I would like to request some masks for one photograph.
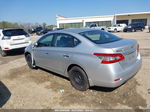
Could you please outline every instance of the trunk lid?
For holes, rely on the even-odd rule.
[[[10,45],[16,45],[23,44],[27,43],[26,36],[24,35],[19,35],[17,36],[11,36],[11,41]]]
[[[138,52],[137,49],[137,41],[135,40],[121,39],[121,40],[105,44],[99,44],[99,46],[104,48],[108,48],[112,49],[114,53],[119,53],[124,54],[122,55],[126,58],[125,59],[119,62],[124,69],[125,69],[132,65],[137,59]]]
[[[16,45],[28,43],[28,39],[25,37],[28,36],[28,33],[26,32],[22,29],[6,29],[4,30],[3,31],[3,35],[7,37],[10,37],[10,45]]]

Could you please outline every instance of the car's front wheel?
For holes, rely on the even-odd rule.
[[[69,70],[68,74],[69,72],[69,75],[70,81],[73,87],[78,90],[82,91],[86,91],[89,87],[89,82],[88,78],[86,74],[80,67],[76,66],[75,66],[70,69],[72,70]]]
[[[0,54],[3,58],[4,57],[8,54],[4,51],[3,51],[1,47],[0,46]]]
[[[132,32],[136,32],[136,31],[133,27]]]
[[[36,68],[35,63],[36,62],[32,62],[32,59],[31,54],[27,54],[26,56],[25,54],[25,58],[27,63],[29,67],[29,68],[34,69]]]

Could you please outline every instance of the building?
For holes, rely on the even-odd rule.
[[[56,16],[57,26],[59,28],[77,28],[84,27],[90,24],[95,23],[99,25],[100,26],[111,26],[113,24],[120,23],[124,23],[128,25],[128,24],[136,22],[142,22],[146,25],[144,26],[149,26],[150,24],[150,12],[139,12],[135,13],[127,13],[111,15],[103,16],[99,16],[83,17],[68,18],[66,17],[56,15],[58,16]]]

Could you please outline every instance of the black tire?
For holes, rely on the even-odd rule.
[[[127,32],[127,30],[123,30],[123,32]]]
[[[141,28],[141,31],[144,31],[144,28]]]
[[[117,31],[117,29],[114,29],[115,34]]]
[[[8,54],[4,51],[3,51],[1,47],[0,46],[0,54],[3,58],[4,57]]]
[[[29,68],[34,69],[36,69],[35,63],[32,64],[32,59],[31,54],[27,54],[26,56],[25,54],[25,58],[27,63],[29,67]]]
[[[88,78],[86,74],[80,67],[76,66],[75,66],[71,68],[72,69],[68,71],[70,72],[68,72],[71,84],[74,88],[80,91],[86,91],[89,87],[89,82]]]
[[[136,31],[133,27],[132,32],[136,32]]]

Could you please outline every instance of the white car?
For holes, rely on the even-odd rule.
[[[28,37],[30,37],[29,34],[22,29],[14,29],[10,28],[12,29],[0,29],[0,52],[1,56],[6,56],[8,51],[10,51],[16,49],[24,48],[28,46],[30,44],[31,44],[30,38]]]
[[[87,26],[87,28],[98,29],[102,30],[106,30],[106,26],[100,26],[97,24],[91,24]]]
[[[124,24],[116,24],[112,25],[112,26],[107,28],[107,31],[112,32],[119,32],[124,30],[124,28],[128,25]]]

